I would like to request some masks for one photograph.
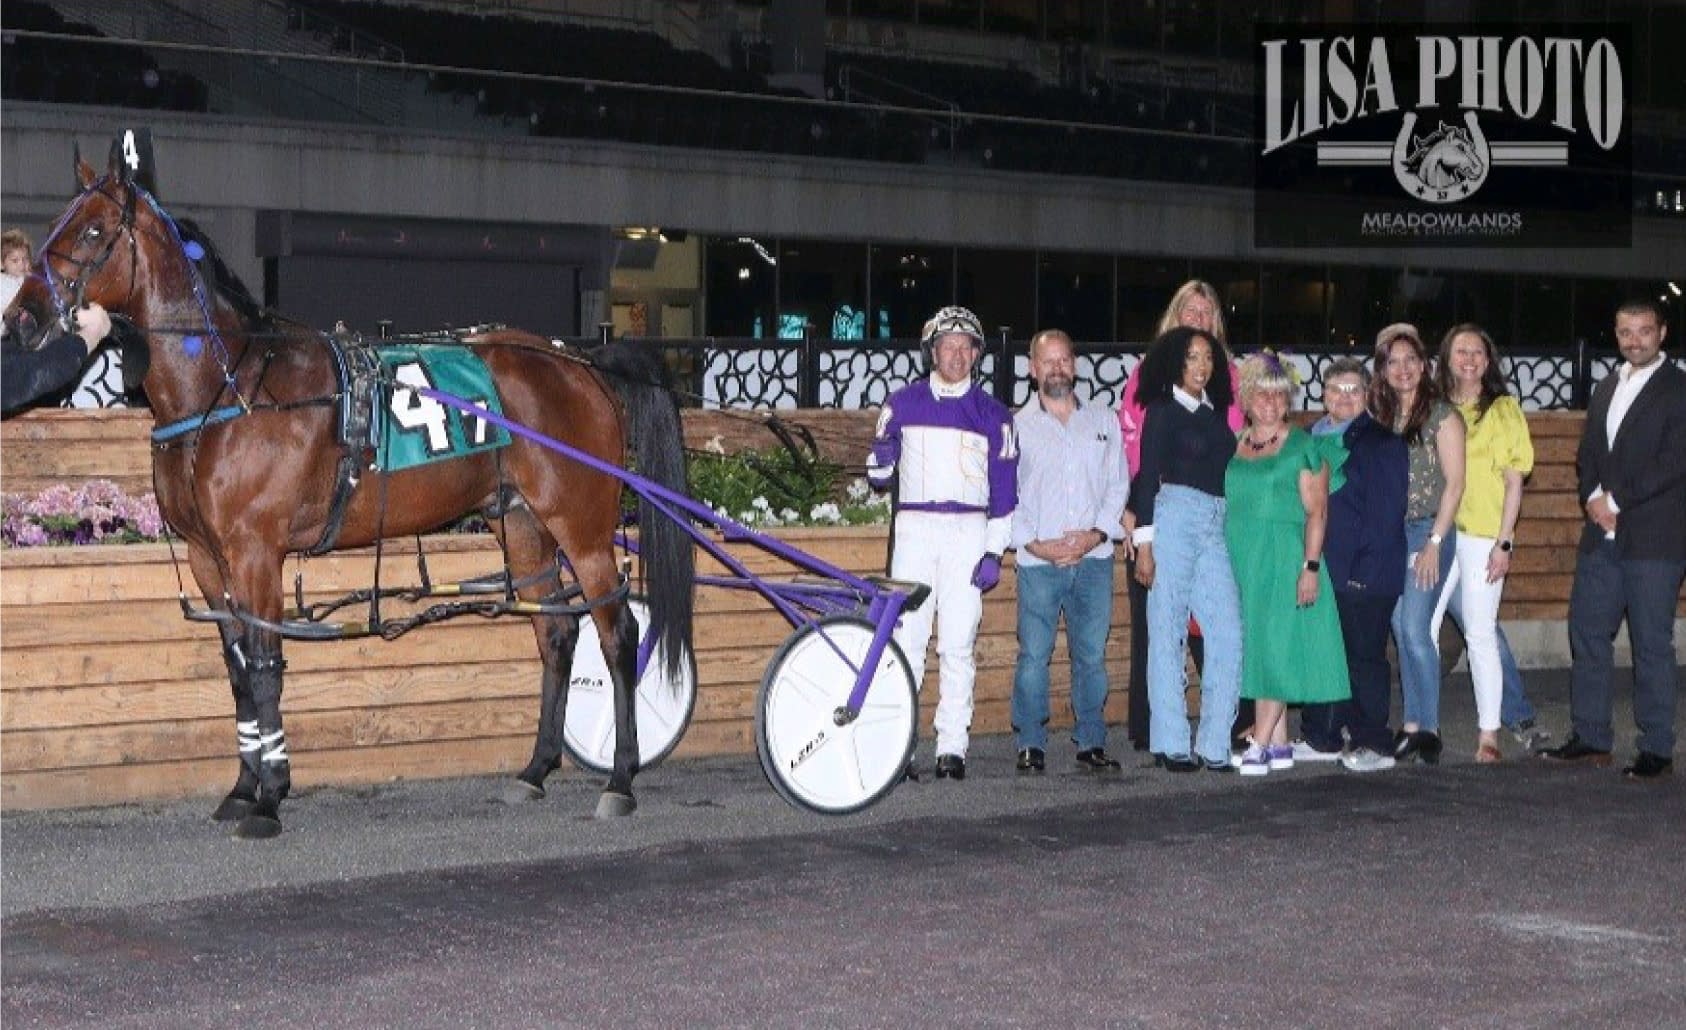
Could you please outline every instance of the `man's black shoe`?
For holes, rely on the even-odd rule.
[[[1018,773],[1041,772],[1045,771],[1045,754],[1042,748],[1023,748],[1018,751],[1016,765]]]
[[[1650,752],[1641,751],[1635,761],[1622,769],[1622,776],[1629,780],[1652,780],[1671,774],[1673,769],[1673,759]]]
[[[937,779],[951,778],[958,781],[965,779],[966,769],[965,757],[949,754],[937,755],[935,766],[935,774]]]
[[[903,782],[920,782],[921,774],[915,762],[910,759],[906,766],[902,779]]]
[[[1121,763],[1107,755],[1103,748],[1098,747],[1078,751],[1076,755],[1076,761],[1081,766],[1094,771],[1117,771],[1122,769]]]
[[[1169,772],[1176,773],[1192,773],[1199,770],[1201,766],[1199,761],[1190,756],[1155,755],[1155,760],[1157,765]]]
[[[1612,759],[1611,752],[1607,749],[1600,749],[1590,746],[1575,733],[1571,733],[1567,740],[1560,746],[1538,752],[1542,758],[1550,761],[1568,763],[1585,763],[1600,767],[1610,766]]]

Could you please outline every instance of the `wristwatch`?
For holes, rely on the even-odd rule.
[[[1303,567],[1304,571],[1308,571],[1314,573],[1320,571],[1321,565],[1319,560],[1315,559],[1309,559],[1304,562]]]
[[[1512,552],[1514,547],[1514,542],[1510,539],[1501,539],[1497,541],[1498,548],[1503,552],[1508,553]]]
[[[1443,536],[1438,533],[1431,533],[1428,538],[1428,542],[1437,546],[1441,544],[1443,540]]]

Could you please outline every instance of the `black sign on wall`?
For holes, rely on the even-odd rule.
[[[1256,36],[1257,118],[1255,244],[1261,247],[1435,246],[1627,247],[1631,245],[1631,118],[1628,102],[1631,30],[1625,25],[1522,25],[1478,24],[1259,25]]]

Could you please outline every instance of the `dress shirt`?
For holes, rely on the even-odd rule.
[[[1105,559],[1112,554],[1112,540],[1123,536],[1122,514],[1128,496],[1119,423],[1109,410],[1076,399],[1076,408],[1065,422],[1044,409],[1040,395],[1034,395],[1017,413],[1014,420],[1019,446],[1018,505],[1014,513],[1012,543],[1018,550],[1018,563],[1025,566],[1047,564],[1025,549],[1033,541],[1058,538],[1071,531],[1100,530],[1105,538],[1084,557]]]

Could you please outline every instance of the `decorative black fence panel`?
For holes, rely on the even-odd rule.
[[[649,339],[650,344],[664,349],[688,404],[711,408],[827,408],[851,410],[878,407],[891,392],[924,374],[924,358],[916,340],[770,340],[709,338],[705,339]],[[1507,354],[1503,361],[1507,378],[1526,411],[1584,409],[1593,384],[1610,374],[1622,361],[1615,353],[1590,354],[1585,348],[1546,348]],[[1144,344],[1110,343],[1078,344],[1079,390],[1089,400],[1116,407],[1144,349]],[[1031,395],[1027,340],[997,339],[990,341],[979,364],[979,380],[1009,407],[1023,404]],[[1323,372],[1339,356],[1354,356],[1368,362],[1369,352],[1331,348],[1281,354],[1299,372],[1302,383],[1294,402],[1298,408],[1321,407]]]

